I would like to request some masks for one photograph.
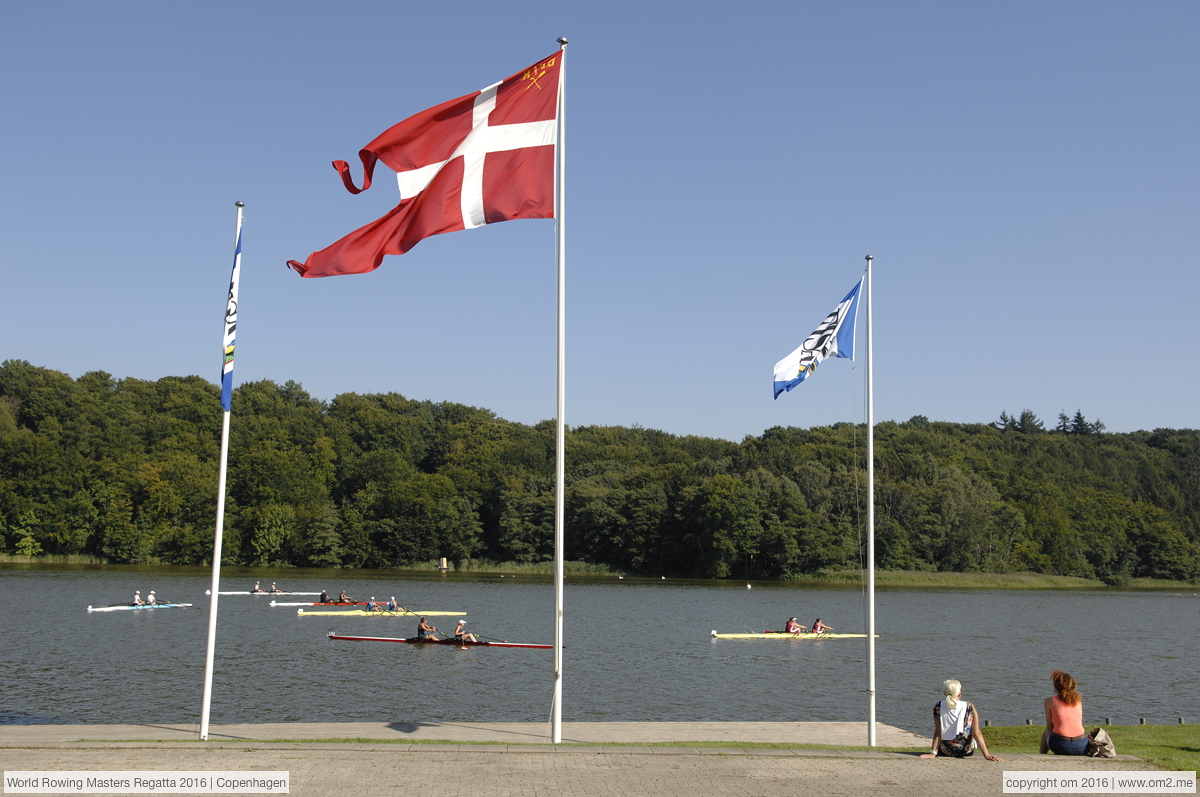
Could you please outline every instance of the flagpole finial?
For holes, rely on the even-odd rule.
[[[235,206],[240,208],[244,207],[244,203],[240,201],[235,201]]]
[[[568,44],[568,40],[564,37],[558,37],[557,42],[561,45],[565,46]]]
[[[873,260],[873,256],[872,255],[868,255],[864,258],[869,262]]]

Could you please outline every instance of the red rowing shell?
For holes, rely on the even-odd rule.
[[[434,639],[430,638],[420,641],[415,638],[397,638],[354,636],[343,636],[329,633],[328,638],[333,640],[354,641],[371,641],[416,644],[434,644],[464,646],[481,646],[515,648],[553,649],[553,645],[482,641],[472,642],[459,642],[453,639]]]

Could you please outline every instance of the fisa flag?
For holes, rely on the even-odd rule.
[[[782,392],[792,390],[807,378],[826,357],[854,358],[854,337],[859,295],[865,276],[854,287],[808,338],[794,351],[777,363],[774,368],[774,396],[776,400]]]
[[[233,266],[225,315],[223,345],[223,365],[221,381],[221,406],[225,412],[231,412],[231,397],[233,381],[235,338],[237,319],[238,287],[242,249],[241,230],[239,225]]]

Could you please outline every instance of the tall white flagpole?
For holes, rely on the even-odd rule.
[[[562,690],[564,538],[565,466],[565,399],[564,395],[565,373],[565,147],[565,91],[567,38],[559,37],[561,59],[557,108],[556,175],[555,202],[557,273],[557,384],[555,542],[554,578],[555,594],[554,625],[554,679],[551,726],[552,744],[562,744]]]
[[[866,328],[867,446],[867,549],[868,571],[867,585],[868,599],[867,670],[869,703],[867,744],[871,747],[876,746],[875,640],[875,596],[874,471],[873,350],[873,333],[872,315],[873,309],[871,268],[873,257],[868,254],[866,274],[867,323]]]
[[[203,697],[199,739],[208,740],[218,606],[220,571],[222,555],[223,525],[225,506],[230,413],[229,399],[232,387],[232,372],[237,316],[238,288],[241,260],[241,236],[244,204],[238,200],[235,242],[235,255],[225,316],[223,346],[224,360],[222,374],[222,394],[223,416],[212,570],[210,611],[208,628]]]

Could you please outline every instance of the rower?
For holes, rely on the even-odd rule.
[[[394,596],[392,596],[390,600],[386,606],[386,611],[391,612],[398,612],[403,611],[398,605]]]
[[[318,603],[332,603],[333,601],[332,597],[328,593],[325,589],[322,589],[319,599]]]
[[[275,582],[272,582],[270,592],[273,593],[282,594],[284,591],[277,588]]]
[[[456,642],[463,643],[468,642],[473,643],[477,643],[477,639],[473,634],[465,632],[466,619],[460,619],[454,631],[454,638]]]
[[[802,633],[808,630],[807,628],[799,624],[796,617],[791,617],[787,622],[785,628],[785,633],[794,634]]]
[[[420,617],[417,633],[417,642],[436,641],[435,638],[426,635],[433,634],[439,633],[435,627],[428,625],[426,617]]]
[[[366,611],[371,612],[382,611],[382,607],[376,604],[374,596],[372,596],[369,600],[366,605]]]
[[[339,595],[337,602],[346,604],[353,603],[353,599],[348,596],[344,590],[342,590]]]
[[[155,593],[152,589],[149,593],[145,602],[148,605],[154,605],[158,602],[155,596]]]
[[[823,623],[819,617],[814,622],[812,628],[812,634],[819,635],[826,632],[835,630],[834,628]]]
[[[250,592],[253,594],[262,593],[266,592],[260,587],[260,582],[255,582],[254,586]]]
[[[145,605],[145,603],[141,597],[140,590],[135,590],[135,594],[131,602],[131,605],[138,606]]]

